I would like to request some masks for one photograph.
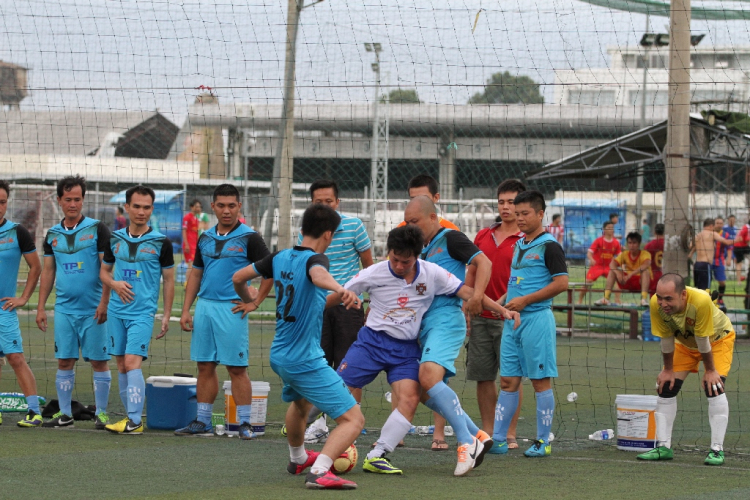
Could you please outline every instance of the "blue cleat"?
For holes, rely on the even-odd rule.
[[[495,455],[502,455],[507,454],[509,450],[508,446],[507,441],[498,442],[496,441],[487,453]]]
[[[529,449],[525,451],[524,455],[527,457],[545,457],[551,455],[551,445],[547,443],[543,440],[535,440],[533,445]]]
[[[249,423],[243,422],[240,426],[238,432],[238,436],[243,440],[252,440],[254,437],[254,433]]]
[[[197,420],[192,420],[186,427],[175,430],[175,435],[182,436],[213,436],[213,427],[202,422]]]

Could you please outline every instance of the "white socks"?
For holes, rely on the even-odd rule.
[[[333,459],[321,453],[316,460],[311,469],[312,474],[322,474],[330,470],[333,464]]]
[[[376,446],[368,453],[367,458],[369,459],[377,457],[381,457],[387,452],[392,452],[398,444],[407,434],[411,427],[411,423],[395,408],[385,423],[381,431],[380,437],[376,443]]]
[[[708,413],[711,430],[711,449],[715,451],[722,451],[728,420],[729,406],[726,394],[722,394],[712,398],[708,398]]]
[[[655,415],[656,425],[657,442],[658,446],[664,446],[671,449],[671,441],[673,425],[676,417],[677,409],[677,402],[676,398],[666,398],[658,397]]]
[[[290,462],[297,464],[304,464],[307,459],[307,455],[304,444],[302,446],[296,447],[289,445],[290,457]]]

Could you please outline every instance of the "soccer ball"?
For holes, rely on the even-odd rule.
[[[344,474],[352,470],[356,465],[358,457],[358,453],[355,446],[351,445],[347,450],[334,460],[331,469],[332,472],[336,474]]]

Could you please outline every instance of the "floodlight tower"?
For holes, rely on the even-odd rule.
[[[375,54],[375,61],[371,66],[375,76],[375,97],[373,107],[373,125],[372,148],[371,177],[371,199],[378,201],[387,201],[388,162],[388,140],[389,136],[388,113],[388,98],[386,94],[381,95],[381,68],[379,55],[383,46],[379,43],[364,43],[365,50]],[[381,110],[381,99],[385,109]]]

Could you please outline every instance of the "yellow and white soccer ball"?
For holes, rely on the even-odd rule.
[[[355,446],[353,444],[337,458],[333,462],[331,469],[332,472],[336,474],[344,474],[352,470],[356,466],[358,458],[358,453]]]

